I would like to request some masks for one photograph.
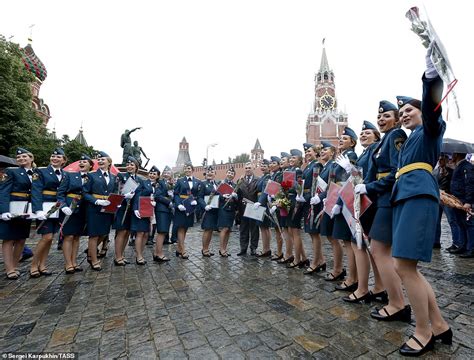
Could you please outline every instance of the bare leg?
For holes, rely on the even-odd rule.
[[[73,267],[74,267],[73,248],[74,235],[68,235],[64,236],[62,249],[65,262],[65,269],[69,269]]]
[[[74,267],[78,267],[77,261],[77,257],[79,249],[80,241],[80,236],[74,236],[73,239],[72,249],[72,253],[71,257],[72,261]]]
[[[277,250],[276,254],[277,256],[281,256],[283,252],[283,241],[281,232],[280,232],[277,227],[275,230],[275,237],[277,245]]]
[[[155,245],[155,253],[154,255],[159,257],[162,258],[164,257],[163,248],[163,244],[166,234],[164,233],[158,233],[157,235],[157,239]]]
[[[227,253],[227,249],[228,241],[230,233],[230,228],[224,227],[226,228],[222,228],[220,232],[220,250],[221,254],[223,254]]]
[[[343,266],[342,262],[343,258],[343,250],[341,245],[340,242],[331,236],[327,236],[327,238],[331,245],[333,253],[333,267],[332,274],[335,276],[339,275],[342,271]]]
[[[266,252],[270,251],[270,244],[271,236],[270,229],[267,227],[260,227],[260,231],[262,236],[262,253],[266,253]]]
[[[293,256],[293,240],[288,228],[282,228],[282,231],[284,235],[285,241],[285,259],[288,259],[289,257]]]
[[[209,252],[209,248],[212,236],[212,234],[213,230],[205,230],[203,231],[202,240],[202,251],[205,255],[206,254]]]
[[[140,261],[140,260],[144,259],[143,252],[145,240],[144,237],[144,232],[137,232],[136,235],[135,243],[136,259]]]
[[[352,242],[350,241],[343,241],[343,244],[347,259],[348,259],[348,266],[349,274],[348,278],[346,282],[347,286],[357,282],[358,278],[356,262],[354,254],[352,247]]]
[[[357,277],[358,287],[356,291],[354,292],[357,298],[359,298],[368,293],[369,289],[368,288],[369,279],[370,265],[369,257],[365,249],[358,249],[357,244],[351,243],[352,248],[355,259],[357,271]]]
[[[177,251],[182,254],[184,254],[185,251],[184,244],[187,231],[187,229],[185,228],[178,228],[177,234],[178,238],[177,247]]]
[[[53,233],[43,234],[41,238],[37,244],[35,248],[31,266],[31,272],[32,272],[38,269],[43,271],[46,267],[46,259],[49,252],[50,247],[52,243]]]
[[[96,264],[98,263],[97,252],[97,245],[99,238],[99,236],[92,236],[94,237],[89,237],[88,246],[88,255],[92,264]]]
[[[414,336],[423,344],[427,344],[432,335],[432,329],[429,321],[433,318],[433,323],[436,323],[438,328],[446,330],[449,326],[442,317],[436,302],[432,288],[417,268],[417,261],[405,259],[395,258],[395,267],[396,271],[401,278],[405,287],[416,318],[416,324]],[[407,343],[412,349],[420,349],[420,347],[414,340],[410,339]]]
[[[374,285],[373,290],[372,288],[373,293],[379,293],[385,290],[385,288],[379,271],[372,256],[369,255],[370,262],[372,267],[373,275],[374,273]]]
[[[306,260],[307,258],[303,245],[301,237],[301,233],[300,229],[294,228],[290,228],[292,235],[295,251],[295,263],[298,263]]]
[[[371,250],[373,258],[380,273],[381,278],[388,294],[389,304],[385,307],[389,314],[392,314],[404,308],[405,304],[403,296],[403,292],[401,284],[401,280],[395,269],[394,261],[391,255],[391,246],[388,245],[374,239],[371,240]]]
[[[313,256],[313,260],[311,266],[313,268],[315,268],[320,265],[326,262],[325,261],[325,260],[322,249],[322,242],[319,234],[313,233],[315,234],[310,234],[311,240],[312,238]]]
[[[15,240],[3,240],[2,246],[2,250],[4,259],[5,273],[9,273],[16,270],[14,258],[14,244]]]
[[[129,233],[127,230],[120,230],[116,233],[115,242],[115,259],[118,261],[124,259],[124,252],[125,246]]]

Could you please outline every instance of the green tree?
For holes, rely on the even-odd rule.
[[[242,153],[242,154],[236,156],[232,161],[232,163],[245,163],[249,161],[250,159],[250,155],[246,153]]]
[[[75,140],[70,140],[69,135],[63,135],[61,142],[66,155],[68,158],[67,164],[74,162],[78,160],[82,154],[86,154],[93,157],[97,151],[91,146],[85,146],[81,144]]]
[[[27,71],[22,61],[21,51],[18,45],[7,41],[3,35],[0,35],[0,154],[9,155],[14,155],[17,146],[25,147],[32,151],[33,144],[41,144],[41,140],[45,133],[41,118],[36,113],[32,106],[32,101],[31,84],[34,80],[34,76]]]

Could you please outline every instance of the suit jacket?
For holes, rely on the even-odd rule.
[[[237,191],[239,203],[238,210],[240,215],[242,216],[245,210],[246,203],[242,200],[245,198],[254,202],[258,202],[258,188],[259,178],[254,176],[253,177],[249,184],[244,176],[244,178]]]
[[[57,190],[60,184],[60,181],[55,173],[55,169],[50,165],[48,167],[42,168],[38,168],[36,172],[40,175],[34,178],[32,182],[32,188],[31,192],[32,196],[32,211],[34,212],[43,210],[43,202],[57,202]],[[62,178],[64,176],[64,172],[60,170]],[[46,191],[47,193],[42,193]]]

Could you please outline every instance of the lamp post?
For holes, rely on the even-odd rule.
[[[208,145],[207,144],[206,153],[206,162],[207,160],[206,166],[210,165],[209,164],[209,159],[208,155],[209,149],[210,147],[214,147],[218,145],[218,143],[213,143]]]

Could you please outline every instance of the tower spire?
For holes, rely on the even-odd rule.
[[[322,43],[323,48],[321,60],[320,69],[319,71],[322,73],[326,71],[330,71],[330,69],[328,63],[327,57],[325,49],[325,38],[323,38]]]

